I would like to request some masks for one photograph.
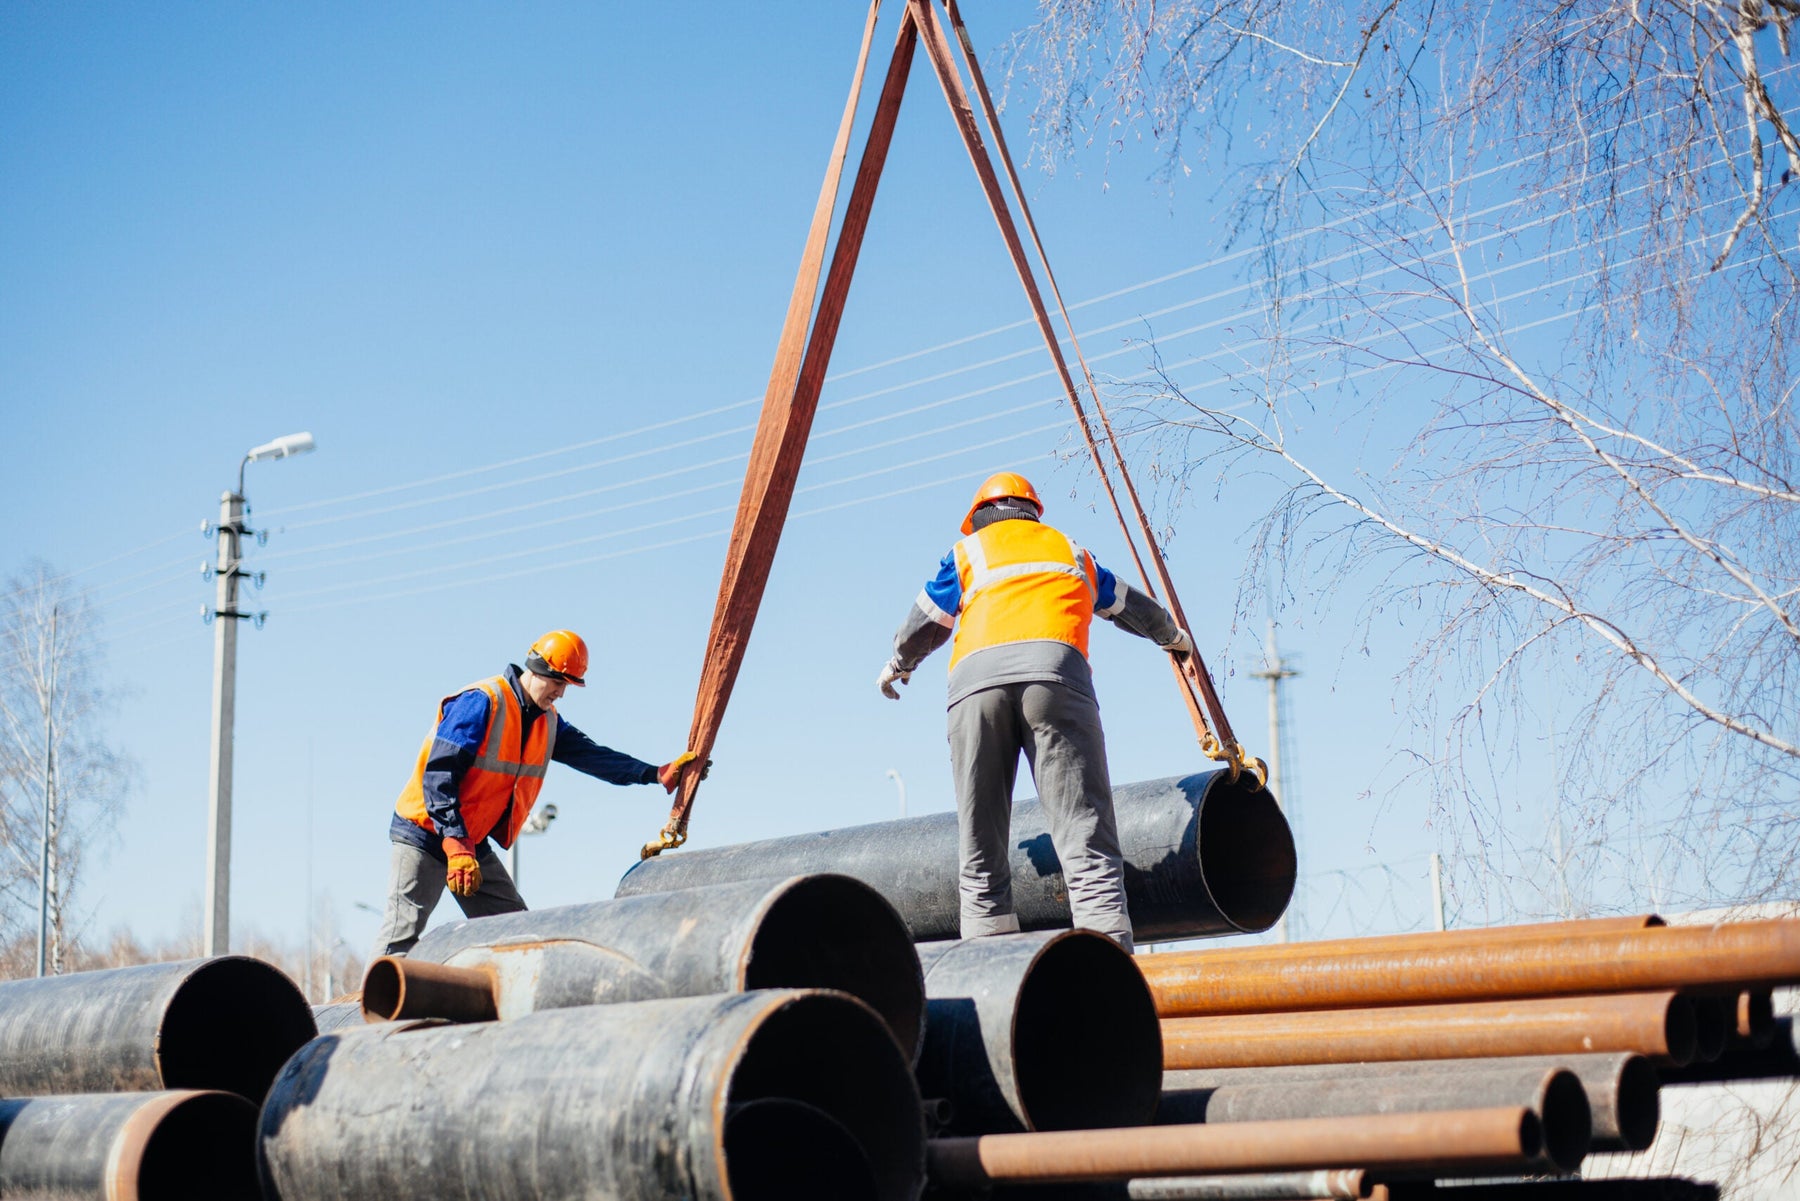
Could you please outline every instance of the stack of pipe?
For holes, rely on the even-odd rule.
[[[0,1196],[137,1201],[198,1197],[253,1201],[260,1196],[253,1153],[256,1111],[285,1060],[316,1033],[312,1014],[299,990],[278,970],[253,958],[231,956],[0,982]]]

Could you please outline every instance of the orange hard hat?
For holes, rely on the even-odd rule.
[[[973,515],[982,506],[993,501],[1010,498],[1028,500],[1042,515],[1043,504],[1032,484],[1021,475],[1011,472],[999,472],[989,477],[978,489],[962,524],[961,529],[964,534],[973,534]]]
[[[567,629],[549,631],[534,642],[526,657],[526,669],[534,674],[565,681],[576,686],[584,686],[589,657],[588,649],[582,637]]]

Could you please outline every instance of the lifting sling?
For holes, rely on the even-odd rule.
[[[818,278],[881,0],[871,1],[855,72],[785,318],[727,551],[687,745],[697,758],[682,769],[675,802],[661,833],[641,850],[644,859],[684,844],[703,765],[711,754],[762,598],[791,498],[915,52],[921,40],[955,119],[1146,591],[1157,597],[1065,359],[971,106],[948,39],[928,0],[906,0],[899,31],[822,290]],[[1188,624],[1051,271],[998,123],[997,115],[955,0],[943,0],[997,149],[1066,328],[1155,571],[1161,598],[1184,630]],[[1267,772],[1261,760],[1248,758],[1235,738],[1209,674],[1197,651],[1170,660],[1203,753],[1225,764],[1233,777],[1249,769],[1265,784]]]

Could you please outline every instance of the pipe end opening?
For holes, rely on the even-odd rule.
[[[797,1197],[821,1201],[876,1201],[878,1189],[873,1168],[863,1147],[843,1124],[812,1105],[787,1099],[771,1098],[733,1105],[728,1115],[724,1136],[730,1193],[734,1201],[789,1201]]]
[[[1196,848],[1204,881],[1218,911],[1234,928],[1246,932],[1259,932],[1273,927],[1289,905],[1297,878],[1297,854],[1292,832],[1273,794],[1246,773],[1233,782],[1221,771],[1208,784],[1200,802]]]
[[[180,985],[168,1004],[158,1036],[158,1064],[166,1089],[225,1090],[260,1104],[287,1058],[318,1034],[312,1009],[294,982],[274,966],[246,956],[226,956],[202,962]]]
[[[924,1032],[925,995],[918,957],[906,924],[890,903],[869,885],[845,875],[819,874],[793,880],[771,903],[752,942],[745,972],[745,989],[787,988],[828,989],[847,993],[865,1002],[880,1015],[910,1059],[917,1059]]]
[[[1637,1151],[1649,1148],[1655,1140],[1660,1124],[1660,1077],[1648,1059],[1634,1055],[1624,1062],[1617,1081],[1617,1115],[1620,1141],[1625,1149]]]
[[[404,999],[404,979],[400,964],[391,956],[383,956],[371,962],[365,971],[361,1000],[361,1011],[366,1021],[374,1022],[395,1019],[401,1011]]]
[[[1586,1092],[1577,1076],[1567,1069],[1554,1072],[1544,1088],[1540,1101],[1545,1157],[1554,1166],[1564,1173],[1576,1171],[1592,1147],[1592,1113]]]
[[[875,1201],[913,1201],[924,1185],[925,1137],[920,1098],[909,1063],[882,1020],[869,1007],[845,995],[802,992],[766,1015],[750,1036],[727,1086],[726,1156],[733,1201],[783,1201],[800,1196],[867,1197]],[[732,1154],[733,1146],[743,1149],[745,1133],[733,1137],[731,1114],[748,1115],[757,1102],[784,1102],[746,1120],[752,1132],[769,1122],[780,1132],[775,1145],[784,1147],[812,1132],[826,1138],[825,1147],[837,1161],[852,1162],[846,1144],[855,1146],[874,1177],[872,1192],[815,1192],[786,1185],[793,1173],[813,1171],[804,1165],[783,1166],[767,1162],[769,1152],[754,1149],[741,1164]],[[845,1132],[825,1134],[820,1118]],[[746,1189],[780,1187],[785,1191],[739,1191],[740,1179]],[[818,1117],[800,1112],[810,1108]]]
[[[182,1099],[161,1118],[149,1135],[138,1167],[137,1201],[184,1201],[198,1196],[220,1201],[254,1201],[261,1196],[255,1157],[256,1108],[241,1096],[217,1092],[199,1092]]]
[[[1699,1041],[1699,1019],[1695,999],[1676,995],[1666,1004],[1664,1019],[1664,1040],[1668,1061],[1677,1066],[1684,1066],[1695,1061]]]
[[[1019,1100],[1029,1129],[1042,1131],[1145,1125],[1153,1119],[1161,1092],[1163,1063],[1160,1026],[1152,995],[1131,955],[1110,939],[1093,931],[1073,930],[1045,945],[1020,986],[1013,1036]]]

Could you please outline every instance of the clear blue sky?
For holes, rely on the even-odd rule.
[[[366,949],[385,886],[388,816],[440,696],[518,659],[541,630],[568,625],[594,647],[591,686],[563,703],[564,715],[601,742],[658,762],[682,748],[741,466],[861,28],[860,5],[344,5],[300,9],[211,5],[6,5],[0,15],[0,560],[8,574],[38,556],[78,575],[103,612],[109,737],[140,764],[138,786],[84,893],[94,933],[124,925],[153,940],[198,927],[206,824],[211,633],[199,623],[212,544],[198,534],[250,445],[299,429],[317,436],[317,454],[248,469],[252,524],[272,532],[249,560],[269,581],[247,601],[272,616],[240,639],[233,923],[299,944],[310,876],[344,940]],[[896,623],[951,540],[974,483],[1001,467],[1036,478],[1057,522],[1121,572],[1130,567],[1088,471],[1054,457],[1072,449],[1068,418],[943,101],[920,57],[879,197],[794,510],[692,832],[695,846],[882,819],[895,812],[894,768],[915,812],[949,808],[940,654],[895,705],[872,687]],[[1129,340],[1154,328],[1185,381],[1217,382],[1220,332],[1251,305],[1240,258],[1226,258],[1204,179],[1169,194],[1146,182],[1154,165],[1130,152],[1031,177],[1035,209],[1090,356],[1119,377],[1144,368]],[[1419,881],[1431,842],[1421,797],[1378,793],[1396,743],[1389,667],[1329,615],[1282,636],[1307,673],[1292,685],[1306,871],[1392,862]],[[1265,742],[1258,628],[1230,628],[1254,482],[1183,506],[1171,558],[1200,640],[1247,742]],[[526,842],[523,890],[535,907],[605,896],[667,813],[659,788],[614,789],[563,770],[545,792],[562,814],[549,835]],[[1203,765],[1160,654],[1106,628],[1093,652],[1116,781],[1185,773]],[[1031,14],[1015,1],[972,11],[977,44],[995,48]]]

